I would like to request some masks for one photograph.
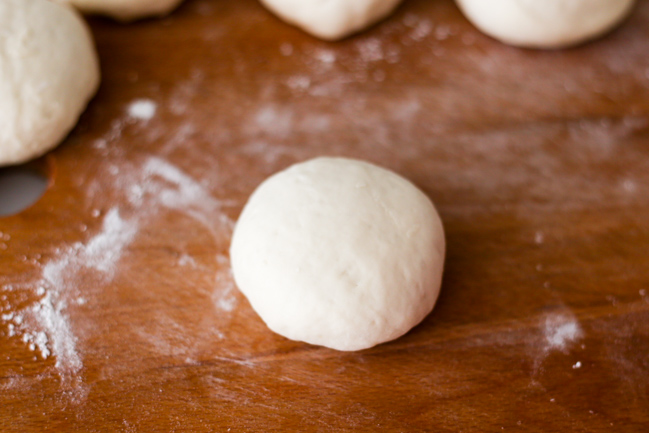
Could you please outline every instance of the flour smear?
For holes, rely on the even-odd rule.
[[[545,317],[545,322],[543,330],[545,339],[543,349],[546,352],[557,350],[564,352],[582,336],[582,330],[575,316],[571,313],[560,313],[556,314],[551,314]]]
[[[43,360],[52,356],[56,358],[55,367],[62,377],[75,376],[83,367],[83,355],[79,345],[84,336],[78,336],[70,316],[71,309],[83,307],[88,301],[88,291],[105,286],[115,278],[118,264],[131,244],[137,239],[140,229],[159,216],[164,209],[174,210],[185,214],[206,228],[217,242],[228,240],[234,223],[221,212],[221,201],[216,199],[198,182],[179,168],[160,157],[150,157],[138,165],[122,162],[118,171],[108,170],[113,190],[125,198],[122,208],[114,207],[107,210],[104,215],[96,209],[89,212],[92,217],[102,217],[101,227],[86,240],[59,247],[42,263],[37,262],[40,277],[30,282],[17,282],[16,286],[32,291],[37,301],[19,311],[1,314],[0,321],[6,325],[8,337],[19,338]],[[214,295],[215,306],[226,313],[232,311],[237,303],[232,294],[233,288],[227,285],[223,293]],[[220,284],[227,280],[227,276],[217,274],[213,283]],[[188,255],[183,261],[191,264],[192,260]]]
[[[34,304],[12,315],[10,329],[26,343],[31,350],[37,350],[42,358],[46,359],[53,354],[56,358],[56,367],[62,374],[76,374],[83,366],[81,357],[77,349],[77,337],[74,333],[66,310],[73,304],[81,305],[79,277],[86,272],[91,272],[99,282],[107,282],[112,279],[115,265],[119,260],[125,247],[131,243],[137,232],[138,226],[135,222],[124,220],[116,207],[105,213],[101,230],[85,242],[79,242],[57,250],[53,258],[45,262],[41,269],[41,278],[30,285],[40,299]]]
[[[558,311],[549,313],[545,315],[540,319],[539,328],[540,334],[528,342],[530,348],[529,353],[533,360],[533,376],[536,376],[539,372],[543,363],[550,354],[557,352],[568,354],[569,352],[584,335],[582,328],[576,316],[567,307]]]

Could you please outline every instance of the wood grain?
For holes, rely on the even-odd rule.
[[[123,25],[97,18],[90,20],[102,61],[103,85],[75,130],[58,149],[42,159],[52,184],[40,202],[19,215],[0,219],[0,422],[2,432],[423,431],[448,432],[645,432],[649,427],[649,55],[649,2],[641,0],[625,26],[598,41],[566,51],[527,51],[504,46],[476,32],[450,1],[407,0],[394,16],[364,34],[336,43],[320,42],[280,22],[253,1],[189,0],[171,17]],[[286,340],[269,332],[231,282],[227,252],[232,225],[250,193],[267,176],[295,162],[321,155],[340,155],[365,159],[391,168],[419,185],[437,204],[447,231],[448,257],[441,297],[433,313],[404,338],[366,351],[343,353]],[[149,121],[128,117],[129,103],[149,98],[158,108]],[[39,348],[35,339],[43,332],[48,341]]]

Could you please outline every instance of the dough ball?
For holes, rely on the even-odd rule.
[[[21,163],[39,156],[56,146],[76,124],[80,115],[97,89],[100,75],[98,60],[91,35],[82,18],[70,8],[44,0],[1,0],[0,5],[0,165]]]
[[[63,3],[68,3],[74,6],[84,13],[106,15],[121,21],[131,21],[140,18],[152,16],[162,16],[167,14],[177,7],[183,0],[54,0]]]
[[[392,172],[365,162],[341,158],[319,158],[295,165],[269,178],[254,192],[237,222],[230,250],[234,276],[238,286],[270,329],[288,338],[344,351],[361,350],[402,336],[429,314],[435,303],[440,289],[445,252],[444,230],[437,212],[428,197],[408,181]]]
[[[632,8],[635,0],[456,0],[459,6],[470,21],[485,33],[505,43],[517,46],[533,48],[559,48],[575,45],[600,36],[613,28],[623,20]]]
[[[402,0],[329,0],[325,1],[319,0],[261,0],[263,4],[284,20],[319,38],[327,40],[337,40],[364,29],[386,17],[400,4]]]

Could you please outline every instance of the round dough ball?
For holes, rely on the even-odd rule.
[[[1,0],[0,5],[0,165],[18,164],[37,157],[59,144],[76,124],[80,115],[98,88],[100,75],[98,59],[90,32],[81,17],[70,8],[44,0]]]
[[[54,0],[56,1],[70,4],[87,14],[95,14],[106,15],[121,21],[130,21],[145,17],[154,16],[162,16],[167,14],[176,8],[183,0]]]
[[[386,17],[400,4],[403,0],[329,0],[325,1],[319,0],[261,0],[264,5],[288,23],[292,24],[317,37],[327,40],[337,40],[364,29]]]
[[[597,37],[611,30],[625,18],[632,8],[635,0],[456,0],[459,6],[470,21],[485,33],[505,43],[517,46],[532,48],[560,48],[575,45]]]
[[[319,158],[295,165],[269,178],[254,192],[237,222],[230,250],[234,276],[238,286],[270,329],[288,338],[344,351],[361,350],[402,336],[429,314],[439,294],[445,254],[444,230],[438,214],[428,197],[408,181],[392,172],[365,162],[341,158]]]

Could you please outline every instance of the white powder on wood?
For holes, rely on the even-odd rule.
[[[157,109],[157,105],[154,101],[147,99],[139,99],[134,101],[129,105],[128,110],[128,114],[131,118],[144,121],[147,121],[151,119],[155,116]]]
[[[222,288],[222,290],[213,293],[212,298],[213,302],[217,309],[225,312],[229,312],[233,311],[237,304],[237,300],[234,294],[236,290],[228,257],[220,255],[217,258],[220,269],[216,276],[216,282],[218,287]]]
[[[287,56],[287,57],[292,55],[294,50],[293,45],[289,43],[282,43],[280,47],[280,51],[283,56]]]
[[[567,314],[553,314],[546,317],[544,329],[545,343],[544,351],[548,352],[554,350],[564,351],[582,336],[582,332],[578,322],[574,315],[565,313]]]
[[[131,243],[138,230],[138,223],[134,221],[127,221],[121,218],[118,209],[113,208],[109,211],[104,219],[102,230],[85,245],[81,250],[79,261],[83,266],[108,274],[112,272],[115,265],[120,258],[124,247]]]
[[[256,113],[255,122],[251,129],[257,131],[269,134],[270,136],[277,137],[284,137],[288,136],[293,132],[294,116],[293,111],[285,107],[277,107],[274,105],[268,105],[263,107]]]
[[[31,284],[40,301],[16,313],[12,312],[3,314],[0,318],[8,324],[9,336],[19,335],[29,348],[40,353],[42,358],[56,356],[56,367],[61,374],[69,377],[83,368],[82,357],[77,347],[78,343],[68,312],[69,308],[86,304],[87,300],[79,291],[83,289],[83,282],[89,277],[95,278],[100,285],[113,280],[116,265],[121,258],[124,250],[135,238],[140,227],[158,215],[161,209],[169,209],[183,212],[207,228],[215,239],[221,241],[231,233],[233,222],[221,212],[222,203],[212,197],[205,187],[178,168],[161,158],[150,157],[140,167],[128,167],[115,173],[115,188],[129,197],[132,208],[128,210],[126,219],[117,208],[109,209],[103,218],[101,229],[87,241],[60,248],[53,257],[42,266],[40,278]],[[221,289],[212,294],[216,309],[230,313],[236,306],[235,291],[229,274],[219,271],[215,277],[215,283]],[[181,261],[183,265],[196,265],[192,258],[185,255]],[[102,214],[95,209],[93,216],[98,217]],[[221,263],[220,268],[227,269],[227,264]]]
[[[77,347],[77,338],[74,333],[66,310],[79,285],[78,277],[81,270],[89,270],[100,276],[103,281],[110,280],[115,266],[122,254],[123,249],[133,240],[138,228],[136,223],[122,219],[118,209],[110,209],[105,216],[101,230],[86,242],[79,242],[58,251],[56,257],[45,263],[41,270],[41,278],[34,284],[36,296],[42,296],[39,301],[15,314],[7,315],[6,320],[12,320],[11,334],[18,334],[31,350],[38,350],[43,360],[52,355],[56,356],[56,366],[60,373],[73,374],[79,371],[83,366]]]
[[[143,210],[148,208],[155,216],[159,207],[181,211],[206,227],[216,239],[224,235],[229,236],[234,224],[227,216],[222,213],[222,203],[211,195],[202,185],[178,168],[161,158],[151,157],[144,163],[143,170],[144,179],[140,183],[148,201]]]
[[[537,334],[528,340],[529,353],[533,360],[533,376],[538,374],[545,359],[553,352],[560,352],[566,354],[578,340],[583,337],[583,332],[579,323],[575,315],[568,309],[564,307],[560,311],[551,313],[544,316],[541,320],[539,330],[541,335]]]
[[[426,20],[422,20],[415,26],[413,30],[410,34],[410,38],[416,41],[419,41],[430,35],[434,27],[432,22]]]
[[[356,43],[356,47],[362,61],[367,62],[377,62],[383,60],[385,57],[382,42],[379,38],[370,38],[368,39],[361,40]]]

